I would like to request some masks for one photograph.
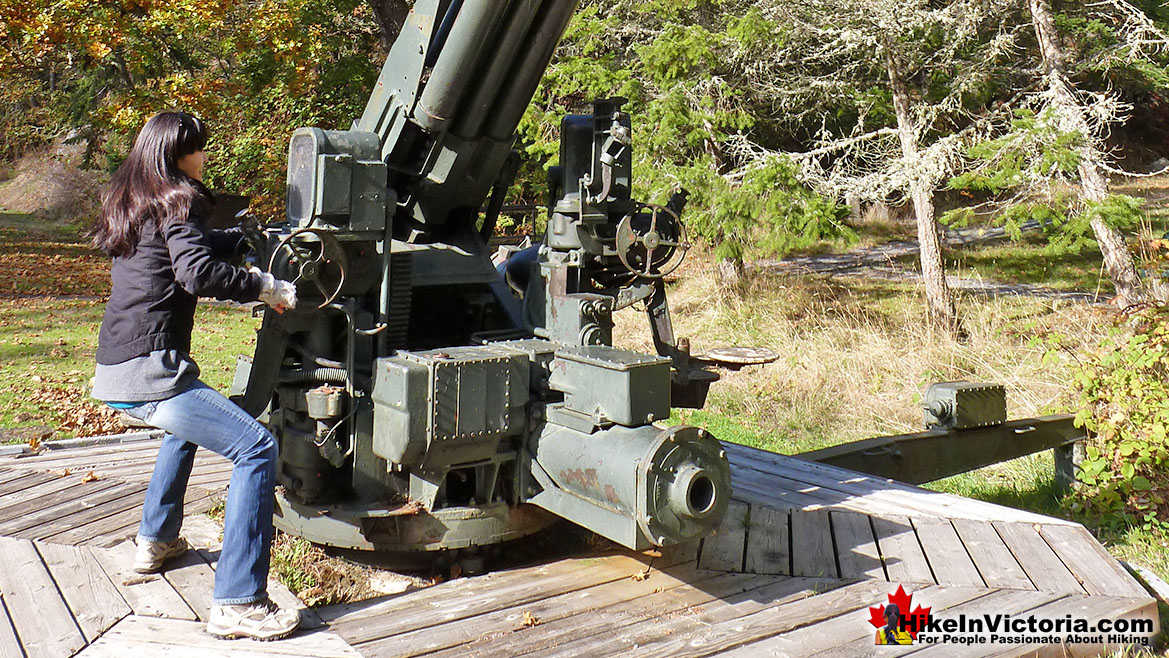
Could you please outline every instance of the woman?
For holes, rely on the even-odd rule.
[[[277,446],[274,437],[252,417],[198,379],[199,368],[189,355],[194,313],[198,295],[245,302],[261,300],[279,311],[296,306],[295,286],[256,269],[244,270],[219,259],[231,256],[243,239],[240,231],[205,231],[200,224],[214,200],[202,182],[207,134],[203,122],[184,112],[163,112],[152,117],[143,128],[126,160],[116,171],[104,195],[93,244],[113,257],[111,292],[100,331],[93,396],[165,432],[146,496],[133,568],[142,573],[158,572],[166,561],[182,554],[189,548],[179,533],[183,515],[183,500],[197,445],[213,451],[234,462],[225,513],[223,547],[216,571],[213,601],[207,631],[216,636],[276,639],[292,633],[300,621],[298,611],[278,608],[267,596]]]

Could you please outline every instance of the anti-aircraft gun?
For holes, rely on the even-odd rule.
[[[631,122],[619,99],[598,101],[591,113],[563,118],[560,163],[552,171],[548,230],[520,302],[490,263],[487,243],[516,170],[514,132],[576,6],[576,0],[418,0],[393,46],[363,114],[349,130],[297,129],[289,142],[287,223],[250,232],[255,249],[274,276],[296,282],[300,302],[295,312],[265,312],[253,359],[241,359],[235,389],[242,406],[265,422],[280,441],[276,525],[312,541],[343,548],[400,552],[472,549],[526,536],[562,517],[633,549],[670,545],[707,534],[722,517],[730,496],[729,464],[717,440],[691,426],[658,427],[675,406],[701,406],[713,375],[690,365],[687,344],[673,337],[662,278],[678,266],[688,247],[679,216],[684,196],[660,207],[631,200]],[[658,354],[643,354],[613,347],[613,312],[636,303],[645,304]]]

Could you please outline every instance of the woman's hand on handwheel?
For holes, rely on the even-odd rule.
[[[260,275],[262,282],[262,287],[259,299],[278,313],[282,313],[288,309],[294,309],[297,303],[296,288],[294,284],[283,280],[277,279],[271,274],[253,267],[248,270]]]

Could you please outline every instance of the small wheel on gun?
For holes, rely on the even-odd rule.
[[[661,278],[675,271],[681,264],[691,245],[687,240],[686,229],[675,212],[664,206],[649,204],[638,204],[637,209],[622,219],[616,230],[616,251],[623,265],[632,273],[645,278]],[[648,209],[649,214],[641,212]]]
[[[278,258],[283,249],[290,254],[285,263],[295,271],[289,273],[295,275],[290,281],[295,284],[302,280],[311,281],[325,298],[315,309],[324,308],[333,302],[343,289],[345,283],[348,264],[344,250],[336,237],[325,231],[314,228],[301,228],[284,237],[274,248],[268,264],[268,271],[273,273],[273,269],[278,263]],[[328,268],[335,268],[337,281],[335,285],[327,285],[322,279]],[[304,240],[310,236],[317,239],[314,241]]]

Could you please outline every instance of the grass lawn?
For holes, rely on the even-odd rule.
[[[1103,261],[1100,252],[1086,249],[1080,253],[1051,254],[1046,250],[1043,236],[1030,234],[1017,241],[1000,241],[948,250],[945,254],[947,273],[953,276],[1012,284],[1024,284],[1065,291],[1084,291],[1098,294],[1101,299],[1111,298],[1114,294],[1112,282],[1102,270]],[[904,269],[918,270],[918,258],[916,253],[895,259]]]
[[[98,333],[109,287],[108,259],[84,245],[76,228],[37,224],[29,216],[0,215],[0,442],[23,442],[32,437],[58,439],[121,431],[116,415],[88,397]],[[247,308],[234,305],[203,303],[198,309],[192,353],[201,366],[203,381],[224,392],[232,381],[237,353],[252,354],[258,322]]]

